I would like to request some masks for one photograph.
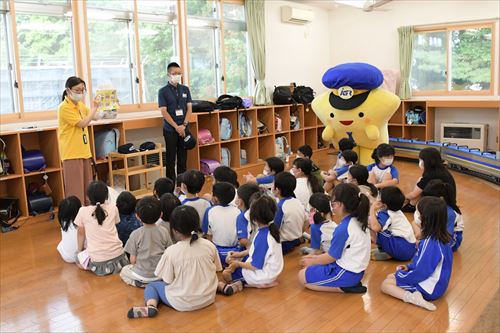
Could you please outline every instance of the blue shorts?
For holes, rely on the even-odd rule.
[[[227,266],[226,261],[227,256],[229,252],[233,251],[235,252],[239,252],[243,250],[240,246],[236,246],[228,247],[220,246],[216,245],[216,247],[218,251],[222,266],[225,267]]]
[[[233,282],[238,281],[242,281],[242,282],[245,286],[246,282],[242,274],[242,268],[240,267],[236,269],[235,272],[232,273],[231,277]]]
[[[330,287],[352,287],[357,286],[360,282],[364,275],[364,271],[357,273],[352,272],[344,269],[335,262],[327,265],[316,265],[307,267],[305,273],[306,283],[314,285]]]
[[[452,241],[451,242],[452,251],[455,252],[457,251],[461,244],[462,243],[463,231],[456,231],[458,232],[454,232]]]
[[[423,289],[419,284],[414,285],[410,285],[399,283],[398,279],[396,274],[396,285],[401,288],[408,291],[412,292],[419,291],[422,295],[425,300],[430,301],[437,299],[442,296],[443,293],[439,293],[437,289],[435,290],[433,294],[430,294]]]
[[[389,232],[377,232],[377,244],[382,250],[390,255],[393,259],[403,261],[408,261],[412,259],[415,254],[417,249],[415,243],[411,243],[401,237],[394,236]]]
[[[290,252],[296,247],[300,245],[300,239],[295,239],[297,240],[287,241],[282,241],[281,243],[283,255],[284,255]]]

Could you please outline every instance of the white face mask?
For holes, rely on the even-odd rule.
[[[178,75],[169,75],[170,79],[171,82],[176,84],[180,82],[181,80],[181,76],[180,74]]]
[[[263,170],[263,175],[265,176],[269,176],[270,175],[270,171],[266,169]]]
[[[424,161],[420,159],[419,160],[419,168],[423,170],[424,168]]]
[[[381,161],[383,165],[388,166],[392,165],[394,159],[392,158],[385,158],[381,159]]]

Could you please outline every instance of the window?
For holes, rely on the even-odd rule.
[[[0,112],[3,114],[10,114],[15,112],[12,75],[12,61],[10,55],[10,49],[7,36],[8,36],[7,29],[7,16],[5,12],[0,12],[0,85],[0,89],[2,92],[0,95]]]
[[[449,94],[453,93],[492,94],[492,72],[493,66],[492,51],[494,47],[492,42],[493,24],[483,24],[474,26],[460,27],[450,27],[432,31],[417,31],[414,41],[411,78],[410,82],[414,94],[436,93]]]
[[[116,1],[90,0],[87,2],[88,30],[91,75],[92,81],[92,91],[94,95],[97,89],[112,87],[117,90],[118,98],[121,104],[133,104],[137,102],[136,91],[135,51],[133,35],[133,13],[128,10],[133,7],[133,1]]]
[[[30,112],[56,109],[61,100],[61,96],[67,77],[75,75],[75,68],[73,51],[71,15],[66,14],[72,12],[69,1],[45,1],[45,4],[39,5],[20,1],[16,3],[16,13],[17,41],[19,49],[19,62],[24,103],[24,112]]]
[[[234,95],[244,96],[251,95],[249,90],[251,79],[250,75],[251,71],[249,59],[248,44],[248,35],[246,29],[244,6],[240,5],[224,3],[224,43],[225,65],[225,71],[226,93]]]
[[[178,58],[177,43],[177,32],[176,1],[156,1],[138,1],[139,25],[140,63],[142,75],[142,101],[147,103],[152,102],[157,102],[158,96],[158,90],[168,82],[166,76],[168,63],[175,61],[179,62]]]

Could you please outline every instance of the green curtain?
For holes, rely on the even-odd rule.
[[[398,28],[399,40],[399,56],[400,66],[401,80],[399,90],[399,97],[402,99],[407,99],[411,98],[411,89],[409,81],[410,80],[411,66],[413,46],[414,32],[414,28],[411,26],[407,26]]]
[[[263,105],[270,104],[270,102],[266,92],[265,81],[265,8],[264,0],[245,0],[245,6],[246,20],[248,32],[251,55],[251,59],[255,77],[256,83],[254,94],[254,105]]]

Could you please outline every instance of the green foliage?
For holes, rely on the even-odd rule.
[[[187,14],[189,16],[212,17],[214,16],[214,5],[213,1],[209,0],[186,0]]]

